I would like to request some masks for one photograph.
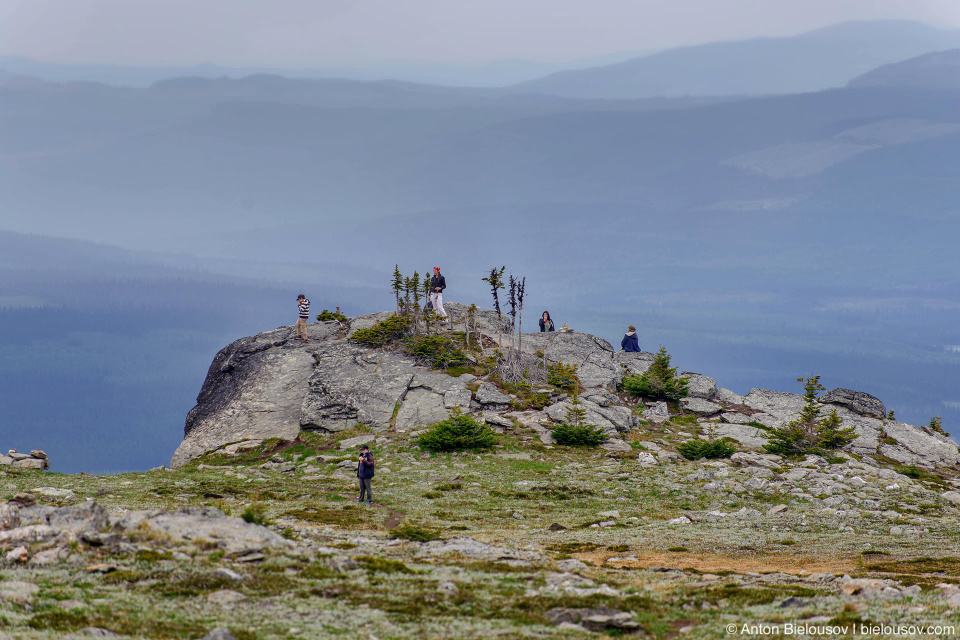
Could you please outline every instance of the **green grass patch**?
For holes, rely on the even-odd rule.
[[[395,539],[402,539],[411,541],[424,542],[441,539],[440,532],[436,530],[424,528],[416,525],[405,525],[398,526],[390,531],[390,538]]]
[[[360,556],[354,559],[360,566],[367,570],[369,574],[380,573],[395,573],[414,574],[416,572],[408,567],[402,562],[385,558],[365,556]]]
[[[339,508],[326,508],[312,507],[287,511],[282,515],[293,517],[304,521],[325,524],[332,524],[342,526],[351,526],[360,524],[368,519],[363,510],[351,505],[345,505]]]

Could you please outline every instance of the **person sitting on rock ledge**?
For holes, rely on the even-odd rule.
[[[621,342],[621,351],[628,352],[641,352],[635,326],[630,325],[627,332],[624,336]]]

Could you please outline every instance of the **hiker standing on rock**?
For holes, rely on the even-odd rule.
[[[374,476],[374,460],[367,445],[363,445],[358,460],[357,476],[360,490],[359,503],[365,502],[369,505],[372,501],[372,491],[371,480]]]
[[[641,352],[635,326],[630,325],[627,332],[621,342],[621,350],[627,352]]]
[[[304,294],[300,294],[297,299],[299,316],[296,325],[296,338],[300,339],[304,342],[308,341],[306,326],[309,315],[310,301],[306,298]]]
[[[446,286],[445,278],[440,272],[440,268],[436,265],[433,269],[434,274],[431,283],[430,301],[435,312],[439,314],[441,317],[446,318],[447,316],[443,307],[442,297],[442,293]]]

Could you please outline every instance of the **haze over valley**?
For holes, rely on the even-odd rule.
[[[395,264],[406,274],[442,265],[450,300],[490,307],[484,273],[501,264],[528,278],[525,330],[544,308],[559,321],[618,343],[627,324],[636,324],[644,351],[666,345],[681,369],[705,373],[740,394],[755,386],[796,392],[796,377],[818,373],[826,386],[859,389],[879,397],[902,420],[920,425],[941,414],[948,432],[960,421],[957,245],[960,228],[960,33],[904,20],[844,23],[798,35],[681,47],[523,79],[516,71],[473,83],[462,68],[435,85],[398,79],[373,80],[365,73],[284,72],[268,65],[209,68],[66,65],[0,56],[0,155],[0,386],[4,391],[0,435],[9,448],[45,448],[58,472],[145,469],[168,461],[213,355],[234,339],[294,322],[294,298],[302,291],[313,301],[312,314],[339,306],[348,316],[393,308],[389,282]]]

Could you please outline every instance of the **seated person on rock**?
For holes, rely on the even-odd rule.
[[[630,352],[641,352],[635,326],[630,325],[627,332],[624,336],[621,342],[621,351]]]

